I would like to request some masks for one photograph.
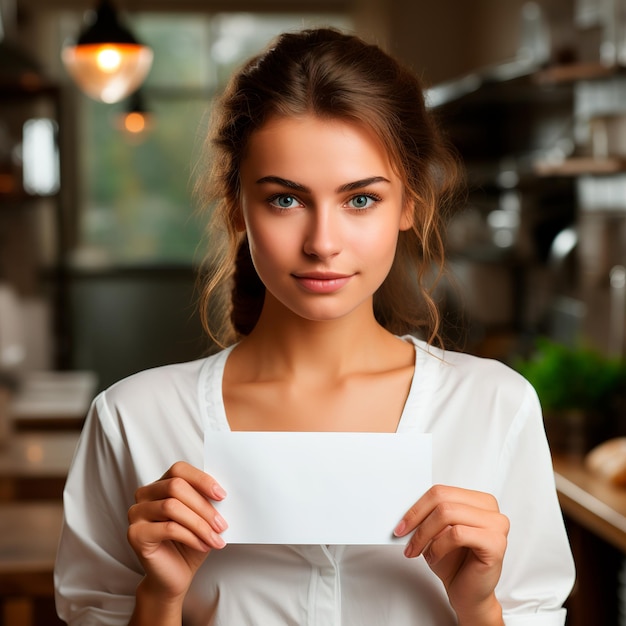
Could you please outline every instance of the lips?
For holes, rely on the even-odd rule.
[[[307,291],[314,293],[327,294],[336,292],[343,288],[352,279],[352,275],[329,273],[312,272],[303,274],[294,274],[294,277],[300,286]]]

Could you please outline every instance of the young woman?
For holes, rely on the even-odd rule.
[[[284,35],[235,75],[216,109],[210,139],[212,168],[199,187],[214,212],[214,226],[225,235],[201,301],[207,327],[225,349],[208,358],[139,373],[113,386],[94,401],[65,490],[65,525],[55,569],[59,615],[71,624],[227,625],[482,626],[555,626],[564,624],[563,603],[573,583],[573,564],[558,505],[538,400],[529,383],[500,363],[444,350],[438,344],[439,317],[431,293],[433,277],[443,262],[441,220],[457,182],[456,166],[427,111],[420,85],[414,76],[378,48],[332,30],[322,29]],[[412,430],[432,434],[434,485],[388,531],[403,539],[402,545],[226,545],[221,535],[228,523],[213,504],[229,497],[203,457],[203,441],[217,431],[323,431],[400,433]]]

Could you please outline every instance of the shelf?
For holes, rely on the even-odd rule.
[[[609,66],[596,62],[588,62],[586,63],[575,63],[551,66],[536,72],[533,77],[535,82],[541,85],[547,85],[579,81],[582,80],[592,80],[614,75],[622,69],[615,66]]]
[[[573,157],[558,161],[537,161],[534,165],[534,170],[537,175],[542,176],[570,176],[593,175],[607,175],[619,173],[626,173],[626,158],[616,157],[599,158],[589,157]]]
[[[36,75],[30,74],[21,80],[8,82],[4,80],[0,80],[0,94],[3,99],[22,99],[26,98],[30,100],[34,97],[52,97],[56,98],[60,96],[60,85]]]
[[[512,91],[511,98],[516,99],[521,96],[541,101],[554,97],[554,88],[566,89],[578,81],[595,80],[623,74],[625,67],[614,65],[605,65],[598,62],[584,62],[540,67],[535,64],[518,59],[495,66],[484,68],[461,77],[434,86],[426,90],[426,100],[431,108],[437,108],[470,98],[483,99],[488,88],[496,89],[498,99],[506,101],[507,95],[503,92]],[[539,93],[536,88],[542,88]],[[494,98],[492,93],[489,97]]]
[[[434,86],[426,90],[426,101],[431,108],[437,108],[461,100],[466,97],[477,93],[483,88],[488,85],[508,83],[517,79],[526,79],[538,69],[534,63],[528,63],[522,60],[513,60],[498,65],[487,67],[458,78]]]
[[[12,210],[13,206],[2,206],[8,204],[23,205],[38,202],[42,200],[49,199],[56,200],[59,196],[59,192],[48,194],[37,194],[39,195],[30,194],[24,191],[18,192],[4,193],[0,190],[0,212]]]

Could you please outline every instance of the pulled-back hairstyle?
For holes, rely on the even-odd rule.
[[[213,110],[211,130],[207,138],[207,171],[199,178],[196,191],[205,207],[213,213],[210,222],[213,239],[200,296],[200,312],[204,328],[218,345],[225,346],[248,334],[255,326],[261,311],[265,290],[253,266],[246,237],[237,227],[240,210],[240,168],[251,135],[271,118],[313,115],[321,119],[338,120],[364,125],[372,130],[382,143],[393,167],[404,186],[405,199],[414,207],[412,229],[400,232],[395,258],[389,274],[374,296],[374,310],[377,320],[393,333],[420,332],[428,341],[441,343],[439,313],[432,293],[435,281],[443,269],[442,219],[454,196],[460,178],[457,159],[442,139],[425,103],[421,86],[416,76],[379,48],[356,37],[332,29],[324,28],[280,35],[264,52],[253,58],[233,77]],[[214,236],[220,232],[223,236],[218,243]]]

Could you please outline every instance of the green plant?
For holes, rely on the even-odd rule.
[[[590,413],[611,411],[617,402],[619,394],[626,390],[626,363],[618,358],[611,358],[590,347],[582,345],[571,347],[560,344],[545,338],[539,338],[536,343],[534,352],[529,359],[519,359],[512,365],[535,387],[545,412],[579,409]]]

